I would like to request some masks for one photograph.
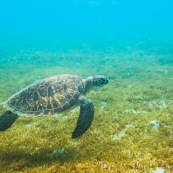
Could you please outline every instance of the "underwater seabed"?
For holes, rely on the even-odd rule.
[[[119,173],[146,173],[160,171],[168,173],[173,172],[173,71],[173,61],[170,60],[173,56],[168,54],[159,54],[155,52],[150,52],[138,50],[124,53],[92,51],[76,51],[72,50],[68,52],[26,51],[20,52],[10,55],[0,55],[0,103],[4,102],[7,98],[24,87],[36,81],[48,76],[65,73],[73,74],[85,77],[95,74],[103,74],[109,77],[110,81],[109,84],[100,89],[92,91],[86,96],[94,101],[95,109],[95,115],[93,123],[90,129],[81,137],[77,139],[72,139],[71,134],[76,124],[79,112],[79,109],[52,116],[40,117],[20,117],[11,128],[4,132],[0,132],[0,173],[13,172],[51,173],[55,172],[78,173],[97,173],[106,172]],[[0,113],[6,112],[1,106]]]

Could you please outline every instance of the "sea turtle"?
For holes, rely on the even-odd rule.
[[[73,75],[67,74],[63,74],[41,80],[34,83],[21,90],[12,96],[5,102],[3,103],[3,107],[8,110],[0,117],[0,131],[4,131],[10,127],[20,115],[45,115],[57,113],[64,111],[70,108],[73,108],[80,105],[80,112],[76,127],[72,134],[72,138],[76,138],[82,135],[91,125],[94,115],[94,106],[92,100],[88,99],[84,96],[90,89],[99,87],[104,85],[108,83],[108,78],[102,75],[91,76],[86,79],[82,79],[81,77]]]

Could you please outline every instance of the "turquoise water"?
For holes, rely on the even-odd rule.
[[[152,0],[153,1],[146,0],[141,1],[133,0],[135,1],[121,0],[102,0],[80,1],[76,0],[60,1],[51,0],[49,2],[45,0],[41,1],[12,1],[9,0],[0,2],[0,14],[1,18],[0,27],[0,38],[1,42],[0,45],[1,51],[9,49],[11,50],[22,49],[75,49],[91,47],[91,48],[104,49],[108,47],[123,49],[128,46],[143,47],[161,47],[167,44],[172,46],[173,32],[173,25],[172,21],[173,15],[172,9],[173,3],[171,0],[160,1]]]
[[[169,0],[162,1],[150,0],[141,1],[115,0],[91,0],[81,1],[77,0],[59,1],[52,0],[48,1],[32,1],[13,1],[0,1],[0,103],[4,102],[12,95],[27,86],[46,77],[67,73],[87,78],[89,76],[99,74],[107,76],[110,80],[107,85],[97,90],[93,90],[85,96],[93,101],[95,108],[95,115],[91,128],[79,139],[71,139],[71,134],[75,127],[79,113],[79,109],[71,110],[58,115],[43,117],[21,117],[14,123],[10,129],[0,133],[0,172],[109,172],[120,172],[124,173],[141,172],[150,172],[155,169],[162,169],[169,173],[173,172],[173,62],[173,2]],[[0,115],[7,111],[0,106]]]

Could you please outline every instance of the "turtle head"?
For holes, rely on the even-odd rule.
[[[106,76],[100,75],[96,75],[88,77],[85,81],[86,86],[84,92],[85,93],[89,91],[91,89],[96,89],[103,86],[109,82],[108,78]]]
[[[103,86],[109,82],[108,78],[106,76],[100,75],[94,75],[96,76],[92,76],[93,86],[93,87],[97,87],[95,88]]]

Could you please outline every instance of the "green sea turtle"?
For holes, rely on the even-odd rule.
[[[91,125],[94,115],[94,106],[92,100],[88,99],[84,96],[89,90],[93,88],[102,86],[108,83],[108,78],[101,75],[91,76],[86,79],[82,79],[82,78],[74,75],[64,74],[63,75],[59,75],[41,80],[34,83],[21,90],[12,96],[5,102],[3,103],[3,107],[8,110],[0,117],[0,131],[4,131],[10,127],[20,115],[45,115],[57,113],[62,112],[70,108],[80,105],[80,112],[76,127],[72,134],[72,138],[76,138],[82,135]]]

